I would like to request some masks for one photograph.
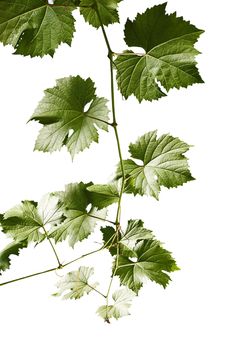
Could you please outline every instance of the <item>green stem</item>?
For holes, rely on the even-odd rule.
[[[62,265],[62,267],[65,267],[75,262],[88,256],[98,252],[104,249],[103,247],[102,247],[98,249],[85,254],[69,262]]]
[[[106,222],[111,223],[109,224],[115,225],[115,222],[109,220],[96,216],[89,213],[88,214],[89,216],[96,219]]]
[[[114,54],[111,48],[101,17],[99,11],[97,3],[96,5],[96,10],[99,20],[103,35],[107,47],[108,53],[108,57],[110,61],[110,65],[111,87],[111,99],[112,109],[113,121],[112,125],[114,129],[115,136],[117,144],[119,158],[122,176],[122,180],[117,209],[115,225],[116,226],[117,244],[117,252],[115,268],[111,277],[110,283],[108,289],[106,297],[106,311],[107,317],[106,321],[109,322],[108,315],[109,296],[111,289],[114,277],[116,273],[118,268],[119,252],[119,239],[120,227],[121,207],[122,197],[124,192],[125,178],[125,173],[123,160],[119,136],[118,131],[118,127],[116,115],[115,102],[114,74],[113,65],[113,56]]]
[[[42,227],[46,237],[49,242],[54,253],[57,261],[58,263],[58,264],[59,269],[62,265],[59,258],[55,248],[51,240],[48,235],[46,230],[45,230],[44,226]]]
[[[16,279],[1,283],[0,286],[0,287],[4,285],[5,285],[22,280],[33,277],[39,275],[51,272],[56,270],[60,270],[69,265],[77,261],[90,255],[100,251],[106,248],[115,238],[115,236],[113,237],[111,237],[102,247],[98,249],[83,255],[69,262],[64,264],[60,264],[59,267],[54,268],[40,272],[39,272],[29,275],[24,276]],[[106,299],[106,296],[105,297]]]
[[[95,288],[88,284],[86,285],[88,286],[93,290],[103,297],[106,298],[106,295],[105,295]]]
[[[29,275],[24,276],[16,279],[1,283],[0,286],[0,287],[8,284],[23,280],[29,278],[40,275],[55,271],[59,269],[57,266],[56,268],[48,269],[50,270],[45,270],[41,272],[39,272]]]

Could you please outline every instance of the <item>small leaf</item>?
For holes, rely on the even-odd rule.
[[[18,1],[14,0],[5,0],[0,2],[0,41],[5,45],[11,44],[15,49],[15,54],[20,54],[25,56],[30,55],[31,57],[49,55],[53,56],[56,48],[62,43],[71,44],[74,31],[75,31],[74,20],[72,13],[75,7],[72,1],[66,0],[55,0],[53,4],[48,4],[47,1],[41,0],[35,0],[31,1],[25,0]]]
[[[60,242],[68,237],[70,246],[74,247],[75,244],[79,241],[81,241],[89,236],[93,232],[95,227],[98,220],[104,220],[106,216],[106,209],[98,210],[92,206],[89,210],[88,207],[91,203],[88,190],[87,189],[92,183],[85,184],[81,182],[67,185],[64,192],[59,192],[60,199],[60,203],[61,209],[65,218],[61,225],[52,232],[50,236],[54,238],[56,242]]]
[[[142,14],[138,14],[134,21],[128,20],[125,27],[125,40],[128,46],[144,48],[144,53],[135,53],[129,50],[119,55],[115,61],[115,66],[117,69],[117,82],[122,95],[126,98],[134,94],[139,101],[146,100],[152,101],[161,97],[166,96],[166,92],[173,88],[187,87],[196,83],[203,83],[196,66],[195,56],[200,53],[193,47],[204,30],[198,29],[181,17],[176,17],[176,13],[168,15],[165,13],[166,3],[152,7]],[[158,85],[161,84],[165,91]]]
[[[98,283],[92,283],[92,285],[89,281],[90,277],[93,275],[94,269],[92,268],[85,267],[81,266],[77,271],[70,272],[61,278],[57,285],[58,290],[59,291],[53,295],[56,296],[62,296],[63,294],[63,299],[78,299],[85,295],[83,294],[88,294],[98,286]]]
[[[1,251],[0,252],[0,274],[1,276],[1,271],[4,271],[10,268],[10,262],[11,264],[10,256],[13,255],[19,255],[19,250],[27,247],[27,241],[22,241],[20,242],[13,242],[9,244]]]
[[[73,158],[77,153],[89,147],[93,141],[98,142],[98,134],[97,127],[108,132],[108,117],[109,111],[106,104],[108,100],[96,97],[94,84],[91,79],[83,80],[80,76],[58,79],[57,84],[54,88],[46,89],[44,98],[40,101],[38,106],[30,120],[35,120],[44,125],[40,132],[35,145],[35,150],[46,152],[53,152],[61,149],[63,145],[66,145],[68,150]],[[88,106],[87,111],[85,108]]]
[[[187,159],[183,154],[189,150],[190,146],[178,138],[175,138],[167,134],[157,138],[157,131],[146,133],[146,134],[139,138],[135,144],[130,144],[129,150],[133,158],[140,160],[142,164],[137,163],[131,159],[125,160],[124,165],[126,180],[125,192],[129,193],[154,196],[157,200],[162,186],[169,188],[180,186],[189,181],[194,180],[189,170]],[[119,179],[122,174],[119,165],[116,178]]]
[[[91,199],[93,205],[98,208],[101,209],[110,205],[114,203],[117,203],[119,199],[120,186],[120,182],[115,181],[115,182],[110,183],[105,185],[92,185],[88,187],[88,191],[90,191],[90,195]]]
[[[100,19],[102,23],[102,24],[106,26],[113,23],[118,22],[119,22],[118,7],[118,3],[123,0],[81,0],[79,5],[80,7],[80,12],[83,16],[86,22],[87,22],[93,26],[93,27],[98,28],[101,26]]]
[[[113,256],[117,254],[117,240],[116,229],[110,226],[106,226],[108,227],[103,227],[102,226],[101,231],[103,234],[103,241],[106,248],[106,250],[107,248],[112,256]]]
[[[111,254],[113,256],[117,254],[117,242],[119,245],[119,253],[129,257],[134,257],[135,255],[134,249],[133,249],[138,241],[148,239],[152,239],[153,237],[152,231],[148,230],[143,227],[143,221],[139,220],[129,220],[127,227],[125,232],[118,231],[119,237],[118,241],[116,231],[113,227],[108,226],[104,228],[102,226],[101,231],[103,234],[103,238],[104,244]]]
[[[124,255],[120,255],[118,258],[118,268],[116,273],[120,278],[121,284],[125,285],[136,293],[139,291],[142,286],[144,279],[147,278],[161,285],[165,288],[171,279],[169,275],[165,272],[172,272],[178,270],[178,268],[175,261],[172,257],[170,252],[161,247],[160,243],[155,240],[142,240],[134,246],[134,251],[136,254],[136,261],[134,261]],[[114,269],[116,266],[117,260],[114,263]]]
[[[118,319],[121,317],[130,315],[129,310],[130,309],[132,300],[135,295],[132,291],[127,288],[122,288],[114,292],[112,296],[114,303],[115,304],[107,306],[105,305],[100,307],[97,311],[98,315],[104,319],[105,321],[109,322],[109,319],[112,318]]]
[[[144,223],[142,220],[130,220],[129,219],[127,228],[125,232],[122,236],[120,242],[124,245],[129,249],[132,250],[137,242],[141,240],[152,239],[153,237],[152,231],[149,230],[143,227]]]
[[[45,238],[45,234],[42,229],[43,227],[49,230],[53,227],[60,223],[62,219],[62,214],[60,210],[57,206],[58,202],[58,198],[52,194],[46,194],[39,203],[39,204],[33,201],[24,201],[19,205],[7,211],[4,215],[1,224],[4,232],[11,236],[14,240],[18,241],[22,241],[26,240],[29,242],[33,241],[36,242],[41,242]]]

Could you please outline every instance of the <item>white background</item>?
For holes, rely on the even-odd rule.
[[[161,350],[213,350],[218,349],[233,350],[233,270],[233,146],[233,16],[234,8],[233,1],[169,0],[168,12],[176,11],[198,27],[207,30],[196,47],[204,53],[198,57],[200,72],[206,84],[170,92],[168,97],[154,103],[143,102],[140,106],[134,97],[125,102],[117,92],[117,114],[124,157],[128,157],[127,149],[128,144],[147,131],[158,129],[159,134],[168,132],[195,146],[189,152],[191,170],[197,180],[177,189],[162,190],[159,203],[151,198],[124,196],[122,218],[123,227],[129,218],[142,218],[147,228],[153,229],[157,236],[173,254],[182,270],[173,274],[173,280],[166,291],[149,281],[134,301],[131,311],[131,315],[109,325],[104,323],[94,312],[104,301],[97,295],[93,294],[78,301],[63,301],[50,296],[56,291],[55,284],[59,277],[54,273],[23,281],[0,288],[0,347],[6,350],[77,349],[140,349],[149,347]],[[43,90],[54,85],[57,78],[80,74],[85,78],[89,76],[96,82],[98,96],[109,96],[109,72],[105,46],[100,32],[88,26],[76,12],[77,28],[72,48],[62,44],[53,59],[49,57],[32,59],[14,55],[10,47],[0,47],[0,109],[1,117],[0,140],[1,163],[0,200],[0,212],[4,212],[24,199],[38,200],[45,193],[63,189],[65,184],[82,180],[103,183],[110,179],[118,159],[113,132],[101,133],[99,145],[94,144],[90,149],[77,156],[73,164],[66,150],[49,155],[33,151],[34,142],[40,126],[36,123],[26,123],[43,94]],[[36,249],[23,250],[20,257],[12,257],[12,269],[5,272],[0,282],[55,266],[55,260],[49,246],[45,243]],[[115,25],[107,29],[113,49],[118,52],[126,47],[122,39],[122,29],[127,17],[133,18],[138,11],[142,12],[149,6],[160,3],[154,0],[142,1],[125,0],[120,6],[121,26]],[[82,261],[84,266],[94,266],[103,291],[107,288],[111,261],[109,254],[105,254]],[[91,240],[78,245],[74,253],[66,244],[58,244],[58,250],[64,261],[88,251],[97,246]],[[101,240],[98,230],[92,240]],[[7,241],[1,237],[0,250]],[[80,265],[73,264],[71,270]]]

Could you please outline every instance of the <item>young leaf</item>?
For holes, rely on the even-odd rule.
[[[134,261],[124,255],[120,255],[118,258],[118,268],[116,273],[120,278],[121,283],[131,289],[137,294],[142,286],[143,281],[146,277],[155,282],[161,285],[165,288],[171,279],[169,275],[165,272],[172,272],[178,270],[178,268],[175,261],[172,257],[170,252],[161,247],[159,242],[155,240],[143,240],[136,244],[134,248],[135,255],[136,257]],[[114,267],[117,265],[115,260]]]
[[[61,279],[57,284],[58,292],[53,295],[56,296],[60,296],[64,295],[62,299],[78,299],[85,295],[83,294],[88,294],[98,286],[98,283],[92,283],[92,285],[89,281],[90,277],[92,276],[94,272],[93,268],[84,267],[82,266],[76,271],[70,272],[61,278]]]
[[[176,17],[176,13],[168,15],[165,13],[166,3],[148,9],[144,14],[139,14],[134,21],[128,20],[125,27],[125,40],[128,46],[140,47],[144,49],[145,53],[135,53],[132,51],[126,51],[122,54],[119,54],[115,61],[115,65],[117,69],[117,79],[119,88],[123,96],[127,99],[130,95],[134,94],[139,101],[146,100],[152,101],[166,95],[157,82],[158,81],[167,92],[173,88],[187,87],[195,83],[202,83],[203,81],[199,74],[194,57],[200,53],[193,47],[203,31],[190,24],[190,22],[184,21],[182,17]]]
[[[4,271],[10,268],[10,262],[11,264],[10,256],[13,255],[19,255],[19,250],[27,247],[27,241],[23,241],[19,242],[13,242],[9,244],[1,251],[0,252],[0,274],[1,276],[1,271]]]
[[[72,13],[75,7],[71,0],[55,0],[53,5],[43,0],[35,0],[31,1],[25,0],[18,1],[14,0],[5,0],[0,2],[0,41],[5,45],[11,44],[15,49],[15,54],[20,54],[25,56],[30,55],[31,57],[49,55],[53,56],[56,48],[62,43],[71,44],[75,28]]]
[[[40,102],[38,106],[30,120],[35,120],[44,125],[40,132],[35,145],[35,150],[46,152],[53,152],[61,149],[63,145],[66,145],[72,157],[77,153],[82,151],[90,146],[93,141],[98,142],[98,128],[108,131],[108,117],[109,111],[106,104],[108,101],[104,98],[98,98],[95,94],[96,89],[91,79],[84,80],[79,76],[74,77],[70,77],[57,80],[57,85],[53,88],[46,90],[44,98]],[[88,106],[87,111],[85,108]]]
[[[92,185],[88,187],[88,191],[90,191],[90,197],[94,206],[100,209],[101,209],[110,205],[114,203],[117,203],[119,199],[120,186],[120,182],[115,181],[115,182],[110,183],[105,185]]]
[[[59,193],[61,209],[65,218],[64,222],[57,228],[51,233],[50,237],[54,238],[56,243],[64,240],[69,236],[69,243],[73,248],[76,242],[81,241],[89,236],[93,231],[95,227],[98,220],[104,220],[106,216],[106,209],[98,210],[92,206],[89,210],[88,207],[91,203],[87,189],[92,183],[85,184],[81,182],[81,183],[70,184],[66,186],[65,191]]]
[[[134,249],[133,249],[138,241],[148,239],[152,239],[153,237],[152,231],[148,230],[143,227],[144,223],[140,220],[129,220],[127,227],[125,232],[119,232],[119,237],[118,241],[119,245],[119,252],[125,256],[134,257],[135,255]],[[103,234],[103,238],[104,244],[111,254],[113,256],[117,254],[117,237],[116,230],[112,227],[109,226],[100,228]]]
[[[117,22],[119,22],[118,7],[118,3],[123,0],[81,0],[79,5],[80,7],[80,12],[83,16],[86,22],[87,22],[93,26],[93,27],[98,28],[101,26],[101,22],[103,23],[102,24],[107,26],[108,25]]]
[[[128,223],[125,233],[122,236],[120,242],[129,249],[132,250],[137,242],[141,240],[152,239],[153,237],[152,231],[147,229],[143,227],[144,223],[142,220],[129,220]]]
[[[98,315],[104,319],[105,321],[109,322],[109,319],[112,318],[118,319],[121,317],[130,315],[129,310],[132,300],[135,295],[132,291],[127,288],[122,288],[114,292],[112,296],[114,303],[113,305],[109,305],[107,306],[105,305],[100,307],[97,311]]]
[[[52,194],[46,194],[39,203],[39,204],[33,201],[24,201],[19,205],[7,211],[4,215],[1,223],[3,231],[11,236],[14,240],[18,241],[22,241],[26,240],[29,242],[33,241],[38,242],[42,241],[45,237],[45,232],[41,229],[44,227],[48,228],[48,231],[52,227],[58,224],[61,220],[62,213],[57,206],[58,202],[58,198]]]
[[[162,186],[169,188],[180,186],[189,181],[194,180],[189,170],[187,159],[183,154],[189,150],[190,146],[178,138],[175,138],[167,134],[157,138],[157,131],[152,131],[139,138],[135,144],[130,144],[129,150],[133,158],[142,161],[144,164],[137,164],[134,160],[130,159],[124,161],[124,167],[127,180],[126,183],[125,192],[129,193],[154,196],[157,200]],[[117,178],[121,178],[121,174],[120,165],[117,171]]]

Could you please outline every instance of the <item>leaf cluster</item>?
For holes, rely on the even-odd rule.
[[[95,29],[101,28],[107,47],[111,70],[111,112],[109,102],[106,97],[97,96],[95,84],[90,78],[84,79],[78,75],[58,79],[54,87],[46,89],[44,95],[30,119],[42,125],[35,143],[35,150],[52,153],[66,147],[72,158],[89,147],[94,142],[98,143],[100,131],[107,131],[114,129],[120,161],[110,182],[106,184],[85,183],[79,182],[66,185],[64,190],[47,194],[38,202],[27,200],[0,215],[0,223],[3,234],[12,241],[0,251],[0,273],[10,268],[12,256],[17,255],[25,248],[32,244],[36,246],[46,241],[50,243],[58,263],[59,270],[91,254],[104,250],[108,250],[113,261],[111,279],[107,293],[100,292],[98,282],[92,282],[94,268],[81,266],[65,275],[58,281],[56,296],[61,296],[65,299],[78,299],[94,291],[106,299],[106,304],[98,308],[97,313],[106,321],[128,315],[133,297],[137,295],[147,279],[166,288],[171,279],[171,273],[179,269],[172,255],[155,236],[152,231],[144,227],[143,221],[139,219],[129,219],[125,229],[121,221],[121,202],[124,194],[153,196],[158,201],[162,187],[173,188],[180,186],[194,179],[190,171],[187,156],[190,146],[180,139],[169,134],[159,136],[157,130],[147,132],[129,145],[129,158],[123,161],[117,125],[114,98],[114,70],[119,91],[126,100],[133,95],[139,102],[156,100],[167,95],[170,90],[184,88],[194,84],[203,82],[197,67],[196,57],[199,53],[195,45],[203,31],[174,13],[166,14],[166,3],[154,6],[132,20],[127,20],[124,30],[124,39],[127,46],[120,54],[112,51],[105,29],[108,25],[119,22],[119,10],[122,0],[55,0],[52,5],[43,0],[28,1],[2,0],[0,4],[0,43],[13,46],[16,54],[34,57],[48,55],[52,56],[61,43],[71,45],[74,34],[79,25],[80,16],[75,26],[76,10]],[[73,249],[90,236],[98,225],[101,236],[100,248],[66,263],[61,263],[55,248],[57,244],[66,241]],[[112,302],[109,301],[113,278],[118,278],[120,286],[118,290],[112,293]],[[116,219],[109,217],[108,207],[113,205],[117,207]],[[36,275],[56,270],[57,268],[34,274]],[[113,120],[110,116],[112,110]]]

